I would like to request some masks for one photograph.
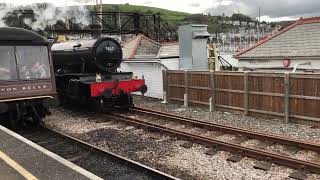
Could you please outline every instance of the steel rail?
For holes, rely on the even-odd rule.
[[[175,180],[179,180],[180,179],[175,177],[155,169],[132,160],[119,155],[109,151],[105,150],[93,145],[86,142],[82,140],[80,140],[71,136],[55,130],[48,127],[44,125],[41,126],[41,127],[58,135],[65,139],[70,140],[92,150],[96,151],[105,155],[111,158],[128,165],[133,168],[139,170],[143,172],[145,172],[154,177],[157,177],[157,179]]]
[[[208,130],[219,130],[226,133],[243,135],[244,136],[255,139],[264,140],[275,142],[286,145],[300,147],[306,149],[312,150],[319,153],[320,151],[320,144],[312,143],[314,142],[309,142],[291,138],[276,135],[272,135],[264,133],[257,132],[249,130],[238,128],[222,125],[203,121],[191,118],[178,116],[173,114],[156,111],[148,109],[141,108],[137,108],[137,107],[132,109],[133,112],[142,113],[149,115],[152,115],[157,116],[163,118],[169,119],[187,124],[193,125],[193,126],[207,129]]]
[[[107,117],[111,119],[114,119],[122,121],[141,127],[141,126],[155,131],[163,132],[185,139],[193,141],[206,145],[217,147],[227,151],[232,152],[240,153],[245,156],[260,160],[271,160],[279,164],[296,169],[305,168],[310,171],[315,173],[320,174],[320,164],[292,158],[288,156],[262,151],[254,148],[244,147],[240,145],[232,143],[225,142],[202,136],[188,133],[170,128],[153,123],[133,118],[118,114],[113,113],[110,115],[103,115],[103,117]]]

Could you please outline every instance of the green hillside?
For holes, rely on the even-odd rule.
[[[147,13],[151,13],[151,14],[155,13],[159,13],[168,21],[180,21],[182,20],[189,15],[188,13],[173,11],[168,10],[159,8],[144,6],[135,5],[125,4],[104,4],[103,7],[103,11],[108,12],[112,11],[113,12],[119,12],[117,11],[124,12],[132,12]],[[91,10],[92,10],[93,6],[90,6]]]

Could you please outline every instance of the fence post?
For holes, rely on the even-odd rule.
[[[289,95],[290,91],[289,93],[290,86],[289,82],[290,80],[290,76],[289,72],[286,72],[284,78],[284,108],[285,122],[288,123],[289,123],[289,102],[290,98]]]
[[[184,106],[188,106],[188,92],[189,90],[188,85],[189,87],[188,78],[188,72],[186,69],[184,72],[184,81],[185,87],[184,102]]]
[[[163,81],[163,101],[160,103],[168,103],[167,97],[168,95],[168,88],[169,90],[168,86],[167,73],[167,71],[165,70],[162,71]]]
[[[248,115],[249,109],[249,94],[248,87],[249,89],[248,84],[248,72],[246,72],[248,71],[244,72],[244,96],[243,94],[244,98],[244,115]]]
[[[214,71],[210,71],[210,83],[211,93],[211,97],[209,101],[210,112],[215,111],[216,109],[215,105],[216,103],[215,85],[215,80]]]

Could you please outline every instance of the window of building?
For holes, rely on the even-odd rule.
[[[0,46],[0,80],[4,81],[13,80],[17,80],[16,62],[15,57],[14,51],[14,47],[10,46]]]

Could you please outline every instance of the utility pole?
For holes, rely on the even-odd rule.
[[[259,6],[259,25],[260,27],[260,23],[261,13],[260,15],[261,11],[261,8]]]
[[[103,7],[102,0],[96,0],[96,9],[97,15],[100,19],[100,22],[97,21],[97,25],[98,23],[101,27],[102,30],[102,20],[103,16],[102,18]]]
[[[121,33],[122,29],[121,16],[121,14],[119,10],[118,12],[118,28],[120,33],[119,36],[120,43],[122,40],[121,36],[122,34]]]
[[[258,42],[260,39],[260,18],[261,16],[260,12],[261,14],[260,10],[260,6],[259,9],[259,13],[258,11],[259,16],[258,29]]]
[[[65,20],[65,26],[68,31],[70,28],[69,18],[68,17],[66,12]],[[67,10],[68,3],[68,0],[65,0],[64,12],[65,11]]]

